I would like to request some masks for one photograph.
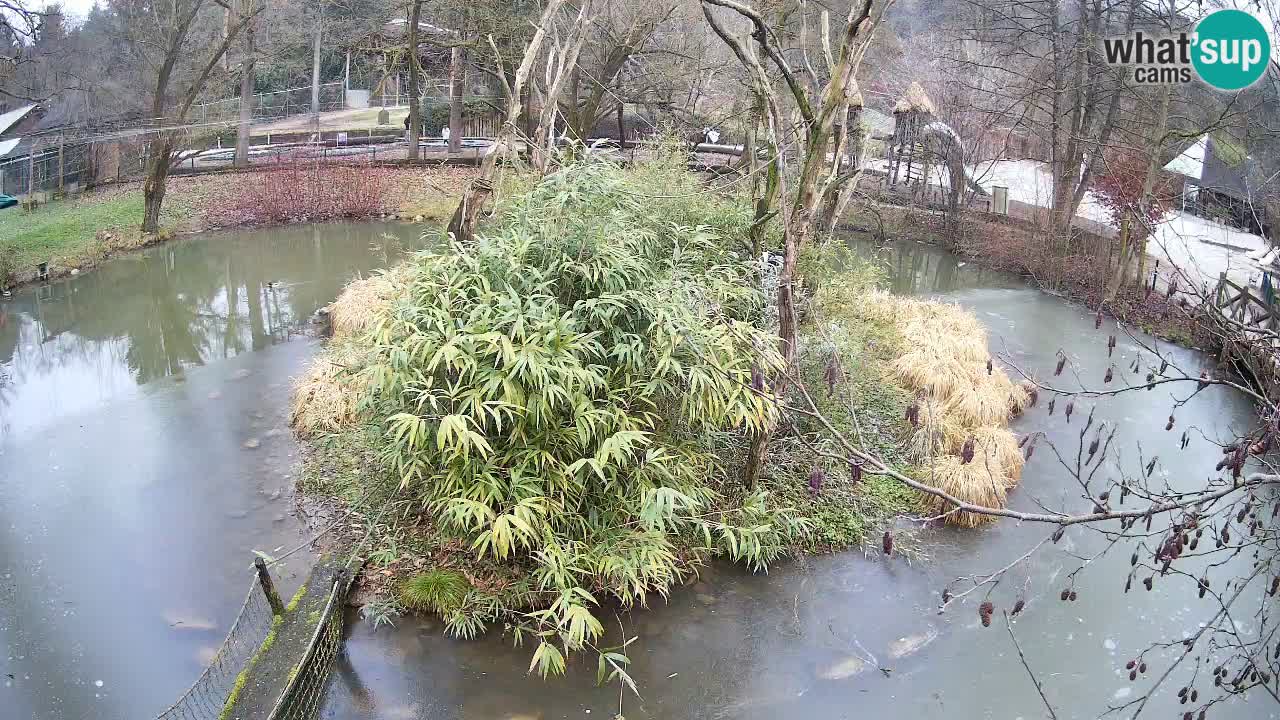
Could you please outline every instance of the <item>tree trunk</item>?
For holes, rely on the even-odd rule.
[[[618,134],[619,148],[620,151],[625,150],[625,144],[626,140],[625,133],[625,103],[619,99],[616,110],[616,121]],[[619,87],[619,92],[622,90]]]
[[[407,50],[408,54],[409,80],[408,87],[409,105],[407,141],[408,145],[408,159],[412,161],[419,158],[420,105],[419,100],[420,76],[418,58],[418,37],[422,0],[413,0],[407,27],[408,31]]]
[[[776,213],[773,206],[778,202],[781,186],[781,177],[777,159],[770,158],[765,180],[764,191],[757,199],[755,203],[755,210],[749,236],[752,248],[753,258],[759,258],[765,250],[764,242],[767,235],[768,222]]]
[[[152,146],[148,161],[147,175],[144,181],[144,216],[141,228],[143,233],[153,234],[159,231],[160,214],[166,190],[167,177],[169,172],[173,143],[171,133],[166,132],[161,134]]]
[[[245,44],[246,55],[241,64],[240,101],[239,116],[234,163],[235,167],[246,167],[249,163],[248,153],[250,142],[254,94],[256,57],[255,56],[255,40],[252,24],[246,27]]]
[[[465,77],[465,50],[459,46],[451,48],[450,75],[450,101],[449,124],[450,134],[448,149],[450,154],[460,153],[462,144]]]
[[[1137,282],[1144,283],[1146,270],[1146,244],[1151,231],[1146,225],[1146,209],[1153,202],[1152,195],[1156,178],[1160,169],[1161,152],[1167,131],[1172,89],[1171,85],[1166,84],[1161,86],[1153,132],[1148,145],[1148,163],[1145,171],[1139,203],[1143,212],[1139,219],[1142,224],[1135,232],[1134,252],[1138,254]]]
[[[1119,291],[1125,284],[1131,259],[1130,250],[1130,240],[1132,229],[1132,220],[1130,215],[1126,214],[1122,219],[1119,234],[1119,245],[1117,255],[1117,264],[1108,284],[1104,298],[1108,302],[1114,301]]]

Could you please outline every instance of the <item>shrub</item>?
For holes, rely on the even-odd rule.
[[[603,630],[592,610],[609,594],[625,605],[644,603],[648,592],[666,593],[690,565],[709,554],[723,554],[761,568],[778,556],[805,524],[783,508],[773,508],[765,492],[745,493],[727,475],[709,438],[760,427],[771,418],[775,406],[750,390],[753,369],[776,368],[775,339],[752,326],[764,304],[748,265],[735,260],[716,228],[686,222],[716,216],[716,202],[691,193],[667,202],[650,195],[690,184],[682,174],[657,167],[632,177],[609,165],[583,162],[555,173],[506,207],[501,221],[470,244],[415,256],[403,293],[383,307],[370,335],[373,357],[365,372],[373,388],[372,403],[386,426],[384,457],[405,486],[416,491],[440,528],[465,538],[480,560],[524,566],[541,605],[521,622],[540,639],[533,663],[543,675],[564,670],[565,655],[591,645]],[[481,615],[494,617],[492,603],[478,602]]]
[[[228,185],[227,191],[214,201],[210,213],[212,222],[224,225],[284,223],[294,221],[327,221],[345,218],[367,217],[383,212],[390,187],[385,172],[367,161],[336,163],[297,158],[284,160],[268,169],[244,173],[242,182]]]
[[[461,607],[471,587],[466,578],[457,572],[445,570],[433,570],[413,576],[401,586],[399,596],[405,606],[417,610],[427,610],[444,615]]]

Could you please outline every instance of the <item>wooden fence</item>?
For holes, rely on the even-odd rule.
[[[1240,324],[1247,329],[1252,328],[1275,331],[1280,327],[1280,317],[1275,304],[1274,292],[1268,297],[1262,297],[1247,285],[1242,286],[1228,279],[1225,272],[1220,274],[1215,294],[1214,305],[1223,316]]]
[[[1215,333],[1214,342],[1220,358],[1267,395],[1275,395],[1280,389],[1280,367],[1277,363],[1279,343],[1275,337],[1280,324],[1280,313],[1277,309],[1274,291],[1259,290],[1232,282],[1222,272],[1209,309],[1221,316],[1208,324],[1212,327],[1229,326],[1225,332]]]

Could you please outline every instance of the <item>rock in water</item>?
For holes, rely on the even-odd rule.
[[[893,659],[901,658],[919,651],[937,638],[938,632],[930,627],[926,632],[912,635],[899,639],[889,644],[889,654]]]
[[[858,674],[866,670],[868,664],[862,659],[855,656],[851,656],[828,668],[820,674],[821,679],[834,680],[840,680],[848,678]]]
[[[254,449],[258,448],[262,444],[258,438],[251,438],[243,442],[243,447],[246,449]]]

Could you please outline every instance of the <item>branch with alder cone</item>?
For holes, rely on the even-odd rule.
[[[1213,717],[1215,707],[1238,696],[1260,693],[1280,702],[1280,487],[1280,471],[1271,452],[1280,430],[1280,406],[1224,367],[1210,371],[1187,367],[1166,348],[1119,322],[1108,331],[1099,312],[1093,329],[1110,362],[1097,378],[1086,378],[1063,350],[1041,380],[1034,369],[1017,367],[1008,351],[993,358],[1023,380],[1031,405],[1045,408],[1035,420],[1070,433],[1068,442],[1051,440],[1045,426],[1023,434],[1018,443],[1026,462],[1039,450],[1071,480],[1058,501],[1021,494],[1010,507],[985,507],[954,498],[928,480],[900,473],[859,438],[838,430],[794,370],[786,375],[786,390],[778,400],[786,412],[812,419],[825,430],[824,444],[807,443],[822,459],[851,468],[854,481],[866,474],[887,476],[947,504],[948,513],[911,519],[921,529],[938,525],[952,512],[986,514],[1011,522],[1044,526],[1043,535],[1007,564],[984,573],[957,577],[940,590],[940,611],[974,613],[985,628],[999,612],[1011,617],[1034,612],[1042,602],[1088,602],[1091,595],[1180,592],[1199,619],[1198,629],[1185,638],[1134,649],[1125,674],[1132,682],[1146,681],[1141,690],[1110,706],[1108,714],[1128,718],[1141,714],[1152,697],[1176,682],[1178,702],[1188,718]],[[1168,418],[1145,433],[1180,432],[1177,446],[1186,458],[1147,456],[1139,443],[1122,443],[1117,432],[1122,418],[1107,418],[1107,399],[1136,392],[1168,406]],[[1191,400],[1216,389],[1243,394],[1256,406],[1257,423],[1249,428],[1203,427],[1179,423],[1179,411]],[[1034,588],[1024,568],[1035,556],[1057,552],[1074,566],[1053,588]],[[1189,297],[1185,307],[1221,345],[1242,340],[1240,324],[1193,310],[1208,298]],[[1181,469],[1208,452],[1219,458],[1212,473],[1202,478],[1187,478]],[[1126,572],[1118,577],[1095,569],[1102,558],[1125,557]],[[839,398],[846,374],[828,371],[821,392]],[[895,535],[891,529],[880,538],[884,556],[894,553]],[[914,426],[921,422],[919,402],[908,407],[906,420]],[[973,462],[972,437],[960,448],[961,463]],[[1090,553],[1079,552],[1086,534],[1094,536]],[[1269,344],[1262,351],[1274,364],[1276,349]],[[846,410],[855,418],[853,400],[846,392]],[[841,482],[824,474],[822,482]]]

